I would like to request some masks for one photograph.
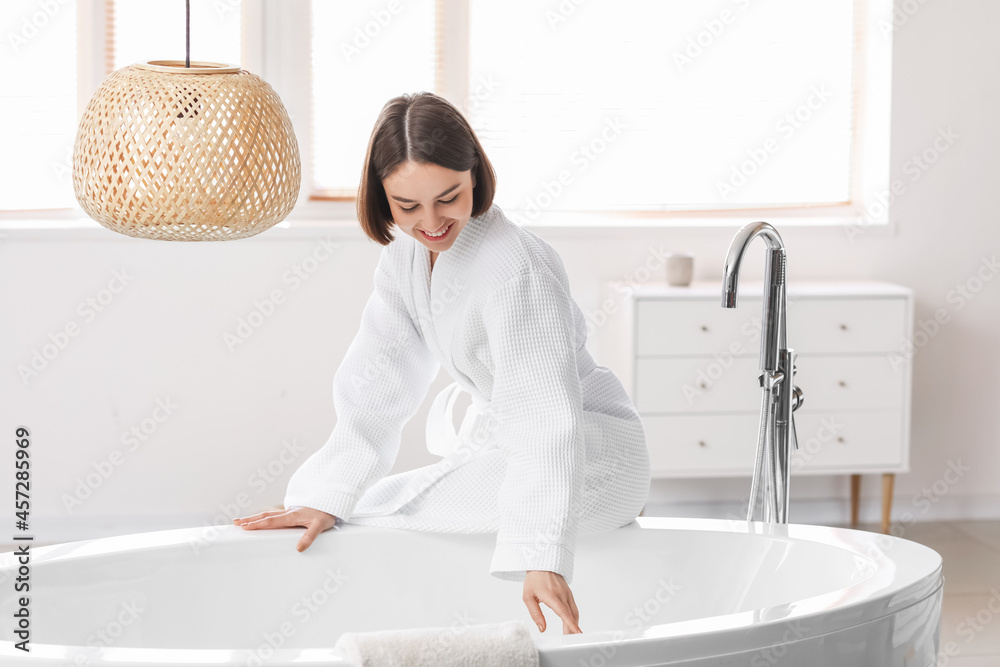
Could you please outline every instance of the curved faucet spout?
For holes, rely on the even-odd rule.
[[[724,268],[723,298],[722,305],[726,308],[736,308],[738,287],[741,263],[749,245],[757,236],[761,236],[767,244],[763,301],[761,339],[760,370],[772,372],[778,371],[780,351],[785,345],[785,249],[779,233],[769,224],[761,221],[747,224],[738,231],[731,243]]]
[[[740,229],[732,240],[724,266],[723,293],[723,307],[730,308],[735,308],[737,304],[737,297],[739,274],[742,261],[747,249],[752,241],[758,236],[762,236],[771,251],[784,250],[784,245],[780,236],[774,227],[767,222],[759,221],[745,225]],[[768,275],[767,282],[770,286],[772,276]],[[783,265],[780,278],[784,281]],[[768,259],[769,263],[771,258],[769,253]]]

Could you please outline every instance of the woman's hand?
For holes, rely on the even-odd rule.
[[[546,628],[546,622],[538,602],[543,602],[563,619],[563,634],[573,634],[582,632],[578,625],[579,613],[571,591],[563,576],[550,571],[528,570],[525,577],[522,598],[527,607],[532,618],[538,626],[540,631],[544,632]]]
[[[336,521],[335,516],[316,509],[307,507],[294,506],[283,510],[264,511],[254,515],[233,520],[235,524],[245,529],[274,528],[305,526],[307,530],[298,543],[296,548],[300,553],[310,546],[318,534],[334,526]]]

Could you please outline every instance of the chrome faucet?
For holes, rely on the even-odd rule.
[[[724,268],[722,303],[723,308],[736,308],[740,267],[748,246],[757,236],[761,236],[767,244],[762,319],[759,385],[762,389],[761,414],[747,519],[753,522],[759,495],[763,495],[764,522],[788,523],[789,456],[791,445],[798,449],[793,413],[803,403],[803,393],[794,383],[796,353],[786,345],[786,251],[778,232],[767,222],[753,222],[741,228],[731,242]]]

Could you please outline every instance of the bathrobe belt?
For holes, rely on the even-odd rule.
[[[491,436],[496,421],[488,414],[490,403],[480,401],[474,396],[458,431],[454,427],[453,412],[454,404],[463,388],[457,382],[451,382],[434,397],[426,425],[427,448],[430,453],[444,457],[439,462],[404,473],[408,478],[403,488],[392,498],[375,508],[357,511],[352,515],[358,517],[382,516],[393,513],[421,493],[448,472],[476,458],[479,452],[497,448],[497,443]],[[598,366],[585,349],[578,352],[578,362],[582,379]],[[463,442],[463,449],[456,453],[456,447]]]
[[[351,516],[362,518],[392,514],[421,493],[448,472],[475,459],[479,450],[486,450],[497,447],[490,437],[488,429],[476,428],[476,424],[489,422],[477,418],[487,413],[488,405],[474,403],[469,407],[458,433],[454,429],[453,412],[454,404],[462,388],[456,381],[444,388],[434,399],[426,425],[427,448],[433,454],[444,457],[441,461],[399,474],[406,477],[405,484],[392,497],[373,507],[360,506]],[[458,442],[465,442],[468,446],[455,453]]]
[[[455,431],[453,414],[455,402],[463,389],[458,382],[452,382],[437,394],[432,403],[426,424],[426,440],[428,452],[446,458],[452,453],[459,442],[463,442],[475,449],[483,446],[490,448],[490,426],[492,422],[488,419],[489,402],[481,401],[474,395],[472,404],[468,408],[458,432]],[[587,350],[577,350],[577,362],[581,380],[598,366]]]
[[[479,438],[483,438],[482,432],[475,427],[478,418],[487,414],[489,403],[482,403],[473,396],[473,402],[468,408],[458,431],[454,427],[454,405],[462,389],[458,382],[452,382],[437,394],[432,403],[426,423],[426,445],[429,452],[438,456],[447,457],[454,451],[457,444],[462,441],[472,442],[478,431]]]

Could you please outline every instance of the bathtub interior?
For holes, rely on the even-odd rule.
[[[52,546],[36,550],[32,564],[34,644],[136,648],[229,649],[258,646],[279,637],[283,648],[330,647],[343,632],[442,626],[459,629],[464,625],[522,619],[535,631],[521,598],[521,583],[502,581],[487,573],[496,535],[448,535],[349,525],[325,533],[304,553],[294,551],[302,529],[250,532],[229,526],[210,531],[187,529]],[[847,547],[785,537],[704,530],[649,530],[631,524],[609,534],[579,536],[572,588],[584,632],[626,630],[783,605],[802,599],[846,589],[874,575],[875,563]],[[543,605],[549,628],[546,635],[561,634],[562,625],[555,613]],[[9,577],[14,564],[9,554],[2,555],[0,571]],[[9,617],[15,601],[4,595],[0,612]],[[12,641],[8,625],[0,638]]]

